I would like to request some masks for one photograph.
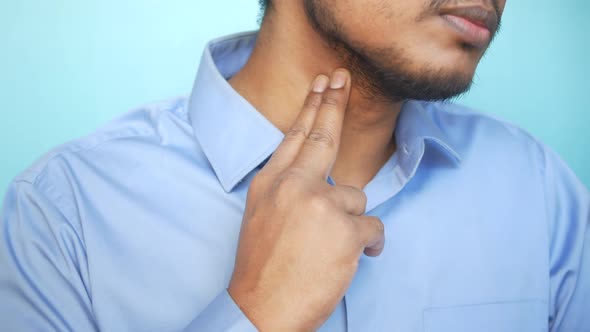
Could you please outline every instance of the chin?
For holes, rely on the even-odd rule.
[[[440,71],[448,73],[456,77],[460,77],[466,80],[471,80],[475,74],[475,72],[479,63],[480,57],[461,51],[455,50],[451,52],[447,52],[448,56],[439,57],[435,64],[431,63],[435,68],[439,68]]]

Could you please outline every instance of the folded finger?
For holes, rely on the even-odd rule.
[[[372,216],[360,216],[358,217],[354,217],[356,227],[358,228],[358,232],[361,245],[364,252],[367,256],[379,256],[383,250],[385,241],[384,232],[384,226],[379,218]]]
[[[348,214],[355,216],[360,216],[365,213],[367,201],[367,197],[365,193],[361,190],[357,188],[350,186],[335,186],[330,188],[329,196],[332,201],[339,207]]]

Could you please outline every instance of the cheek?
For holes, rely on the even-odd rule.
[[[336,2],[333,8],[333,13],[337,20],[341,28],[350,41],[365,43],[378,44],[383,41],[383,37],[395,37],[404,33],[404,28],[413,22],[418,14],[413,7],[417,6],[419,0],[392,1],[380,0],[331,0]],[[404,2],[413,2],[417,4],[412,6],[404,5]]]

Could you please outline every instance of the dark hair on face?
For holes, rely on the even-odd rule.
[[[263,20],[267,11],[269,10],[272,4],[271,5],[271,0],[258,0],[259,6],[260,6],[260,10],[258,20],[259,25]]]

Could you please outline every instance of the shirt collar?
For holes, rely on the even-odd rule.
[[[257,32],[245,32],[213,40],[205,48],[188,106],[188,116],[196,137],[224,190],[229,193],[248,174],[270,156],[284,137],[283,133],[257,111],[253,106],[231,87],[227,80],[237,73],[247,61],[252,52],[257,36]],[[431,142],[446,156],[455,161],[460,161],[460,156],[447,137],[436,122],[432,113],[428,110],[430,103],[415,101],[407,101],[403,106],[399,117],[395,136],[399,151],[400,170],[406,178],[410,178],[414,173],[423,156],[426,141]]]
[[[246,62],[252,52],[257,35],[254,31],[217,39],[210,42],[204,51],[188,106],[189,119],[195,135],[221,184],[225,191],[229,192],[249,173],[266,159],[276,148],[284,136],[281,131],[260,114],[253,106],[231,87],[227,80],[236,74]]]
[[[399,115],[395,132],[395,136],[400,156],[399,158],[400,168],[406,180],[413,176],[425,153],[427,144],[443,154],[443,156],[455,163],[461,163],[461,157],[456,146],[449,138],[437,120],[437,111],[440,112],[441,102],[429,102],[414,100],[410,100],[405,102]]]

